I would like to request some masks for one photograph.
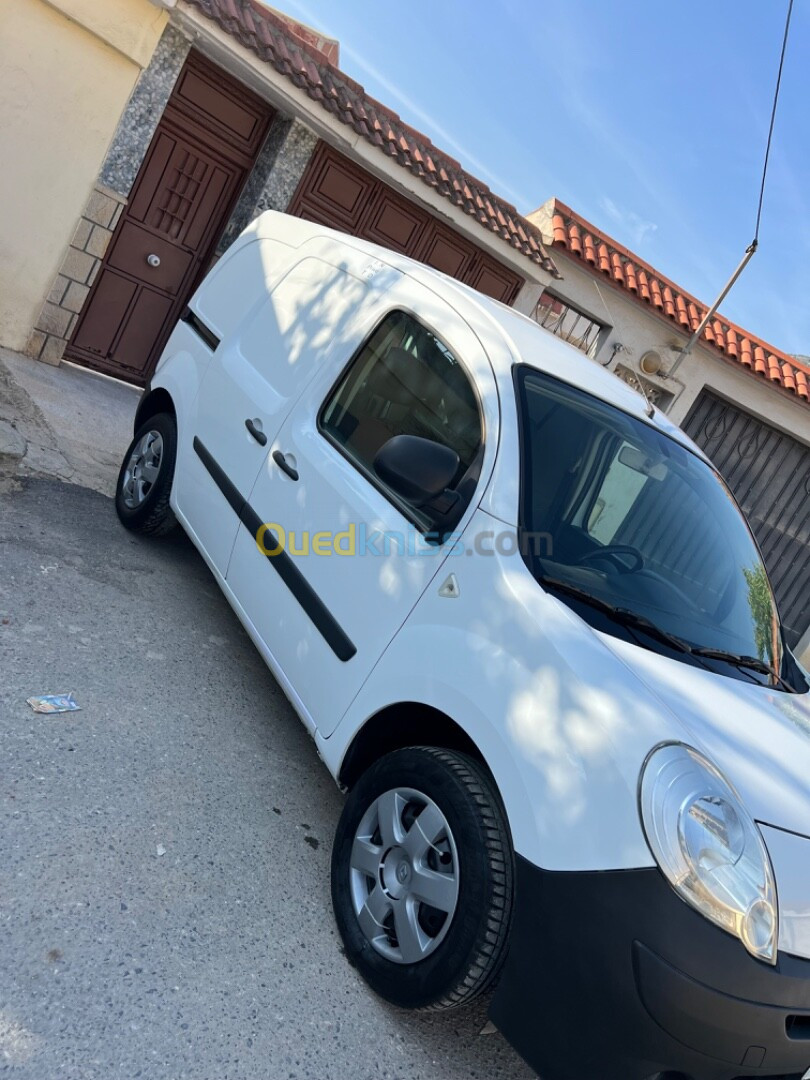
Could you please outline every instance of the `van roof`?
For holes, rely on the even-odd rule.
[[[496,375],[509,376],[513,363],[523,363],[587,391],[673,437],[704,459],[706,454],[657,407],[651,418],[643,395],[576,348],[540,326],[533,319],[431,267],[379,245],[316,223],[268,210],[258,218],[249,229],[258,236],[282,240],[296,247],[315,237],[327,238],[342,246],[361,251],[411,277],[445,298],[473,328],[483,320],[498,334],[512,358],[497,371],[497,358],[490,357],[496,366]]]

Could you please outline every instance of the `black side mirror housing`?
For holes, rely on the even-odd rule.
[[[437,442],[417,436],[403,434],[392,437],[379,450],[374,458],[373,467],[379,478],[394,491],[416,507],[422,507],[445,492],[455,477],[459,466],[459,457],[454,450]]]

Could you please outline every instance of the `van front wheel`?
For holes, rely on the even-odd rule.
[[[512,905],[514,860],[505,815],[491,779],[479,763],[464,754],[432,747],[411,747],[385,755],[363,775],[349,795],[337,829],[332,856],[332,896],[336,920],[349,959],[378,994],[399,1007],[444,1010],[465,1004],[492,985],[505,955]]]
[[[161,535],[176,526],[176,520],[169,503],[174,474],[177,444],[177,429],[174,417],[166,412],[149,418],[137,431],[124,457],[116,486],[115,505],[118,516],[124,526],[131,531],[154,535]]]

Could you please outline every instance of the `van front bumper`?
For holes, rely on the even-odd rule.
[[[770,1080],[800,1080],[810,1069],[810,961],[780,953],[775,967],[753,959],[738,940],[719,929],[681,900],[657,869],[586,873],[546,872],[518,856],[514,915],[509,953],[489,1010],[493,1022],[544,1080],[647,1080],[660,1074],[671,1080],[742,1080],[745,1076]]]

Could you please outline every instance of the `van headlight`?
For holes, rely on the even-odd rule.
[[[770,859],[761,834],[732,787],[706,758],[694,749],[683,744],[673,743],[658,746],[648,757],[642,769],[639,788],[640,812],[649,847],[661,870],[681,897],[719,926],[738,937],[753,956],[774,965],[777,958],[778,920],[776,895]]]

